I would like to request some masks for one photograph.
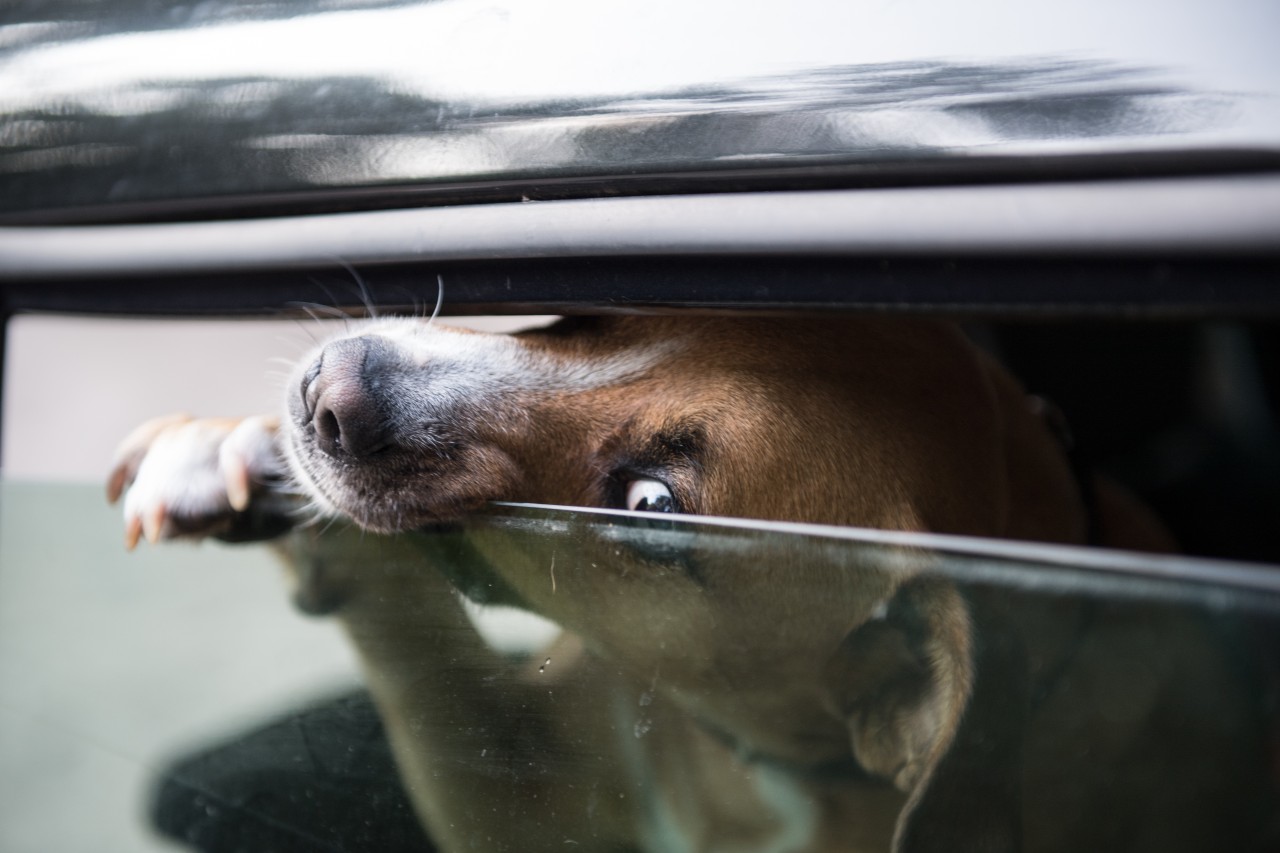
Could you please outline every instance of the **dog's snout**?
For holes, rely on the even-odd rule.
[[[323,349],[320,357],[305,374],[300,389],[304,411],[314,431],[317,446],[328,455],[360,458],[375,454],[390,444],[392,430],[385,412],[387,402],[383,397],[384,377],[380,371],[387,360],[384,349],[389,345],[375,338],[361,336],[332,342]]]

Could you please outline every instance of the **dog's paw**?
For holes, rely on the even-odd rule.
[[[277,423],[267,417],[194,419],[187,415],[172,415],[142,424],[121,443],[108,481],[107,496],[113,504],[124,494],[125,545],[131,550],[143,536],[152,544],[165,539],[215,537],[234,542],[273,538],[292,526],[294,502],[284,491],[285,467],[276,445]]]

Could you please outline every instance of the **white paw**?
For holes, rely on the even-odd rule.
[[[121,443],[108,484],[108,497],[113,503],[124,493],[125,545],[131,550],[143,536],[151,543],[175,537],[200,537],[232,534],[249,519],[255,498],[272,491],[284,477],[284,465],[275,447],[276,424],[273,418],[255,417],[240,419],[193,419],[186,415],[175,415],[146,422]]]

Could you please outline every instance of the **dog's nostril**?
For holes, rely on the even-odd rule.
[[[343,455],[353,458],[369,457],[391,446],[391,430],[379,410],[378,401],[358,389],[329,387],[318,399],[312,420],[317,446],[324,452],[332,456]]]
[[[304,373],[299,391],[305,420],[313,428],[316,446],[325,454],[353,459],[370,456],[391,446],[394,441],[394,417],[390,416],[394,405],[380,371],[389,368],[385,350],[387,345],[375,338],[360,336],[336,341],[325,346],[320,358]]]
[[[367,457],[386,449],[394,443],[394,429],[391,421],[385,414],[385,402],[377,393],[372,393],[360,381],[347,378],[328,382],[319,381],[319,392],[313,392],[315,401],[311,421],[317,447],[326,454],[351,458]]]
[[[336,415],[330,409],[321,409],[313,414],[313,422],[318,444],[323,451],[333,456],[342,446],[342,433],[341,426]]]

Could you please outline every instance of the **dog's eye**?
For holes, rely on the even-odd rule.
[[[629,482],[627,486],[625,505],[628,510],[672,513],[678,510],[670,488],[659,480],[647,478],[641,478]]]

